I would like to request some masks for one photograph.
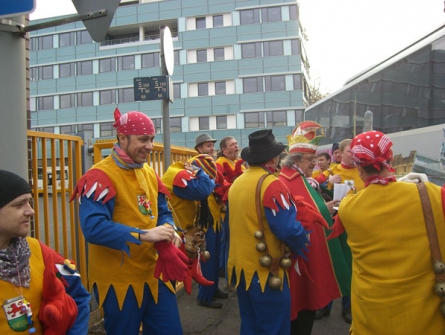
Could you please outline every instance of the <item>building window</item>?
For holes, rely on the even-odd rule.
[[[160,53],[158,52],[154,53],[144,54],[142,56],[142,68],[148,68],[159,67],[159,65]]]
[[[297,5],[291,5],[290,4],[289,9],[290,20],[298,20],[299,18],[299,9]]]
[[[118,69],[121,70],[131,70],[135,68],[135,59],[134,55],[129,55],[131,56],[126,56],[118,57]]]
[[[262,22],[272,22],[281,21],[281,7],[268,7],[266,8],[262,8],[261,10]]]
[[[59,96],[59,107],[62,108],[68,108],[75,107],[75,94],[65,94]]]
[[[32,38],[30,38],[29,43],[30,51],[37,51],[38,49],[38,38],[36,37]]]
[[[175,65],[179,65],[180,63],[179,54],[179,50],[175,50],[174,53],[174,63]]]
[[[74,45],[74,39],[75,37],[74,32],[69,32],[67,33],[63,33],[59,34],[59,47],[62,47]]]
[[[267,127],[284,126],[288,125],[287,124],[287,115],[285,111],[275,111],[271,112],[267,112],[266,114],[267,120]]]
[[[53,79],[53,66],[43,66],[38,68],[39,70],[39,74],[38,79],[40,80],[49,79]]]
[[[38,49],[41,50],[45,49],[49,49],[53,48],[53,35],[48,35],[50,36],[42,36],[38,38],[39,43],[38,44]]]
[[[242,58],[256,58],[261,57],[261,44],[260,42],[257,42],[253,43],[248,43],[242,44]]]
[[[113,128],[113,123],[101,123],[100,126],[100,137],[107,137],[116,136],[116,131],[114,127]]]
[[[177,83],[178,84],[173,84],[173,89],[174,99],[178,99],[181,98],[181,89],[180,91],[181,84]]]
[[[100,105],[107,104],[113,104],[117,102],[116,99],[116,90],[113,89],[109,90],[99,91],[99,101]]]
[[[60,134],[66,134],[68,135],[72,134],[76,132],[76,126],[74,125],[63,125],[65,126],[60,126]]]
[[[223,116],[216,116],[216,128],[219,129],[227,129],[227,116],[225,115]]]
[[[82,30],[84,31],[77,31],[76,34],[76,44],[78,45],[83,44],[92,43],[92,39],[90,35],[87,30]]]
[[[156,134],[161,134],[162,132],[162,119],[160,118],[153,118],[151,119],[154,125]]]
[[[264,112],[249,112],[251,113],[246,113],[244,114],[245,128],[260,128],[265,127]]]
[[[92,138],[94,137],[94,133],[93,124],[81,124],[77,125],[77,132],[82,132],[85,134],[85,138]]]
[[[259,92],[263,92],[263,84],[262,77],[255,77],[253,78],[244,78],[243,81],[243,92],[246,93]]]
[[[208,83],[198,83],[198,96],[207,96],[208,94]]]
[[[283,42],[281,41],[272,41],[268,42],[264,42],[263,44],[264,52],[264,56],[280,56],[284,54],[283,49]]]
[[[209,117],[199,117],[199,130],[209,130]]]
[[[91,92],[85,92],[81,93],[77,93],[77,106],[80,107],[89,106],[93,106],[93,93]]]
[[[92,68],[93,70],[92,61],[83,61],[81,62],[77,62],[77,75],[86,75],[91,74],[93,73]]]
[[[244,10],[240,11],[240,21],[241,25],[244,25],[258,23],[260,22],[259,17],[259,9],[251,9],[247,10]]]
[[[115,72],[116,70],[116,58],[114,57],[112,58],[100,59],[99,62],[99,71],[100,73],[109,72]]]
[[[207,62],[207,50],[198,50],[196,51],[197,53],[197,62]]]
[[[265,79],[265,91],[284,91],[285,89],[285,77],[284,75],[281,75],[277,76],[266,76]]]
[[[224,60],[225,58],[224,52],[224,48],[215,48],[214,51],[214,60],[217,61]]]
[[[304,118],[304,110],[295,110],[295,124],[299,124],[299,123],[303,122]]]
[[[298,39],[295,39],[291,40],[291,50],[292,54],[301,54],[300,44],[300,40]]]
[[[123,88],[118,90],[119,99],[119,103],[132,102],[134,102],[134,88],[132,87],[130,88]]]
[[[302,84],[301,75],[299,74],[294,74],[293,77],[293,89],[296,90],[301,90],[302,88]]]
[[[39,132],[54,133],[54,127],[38,127],[34,128],[34,130]]]
[[[181,124],[181,118],[179,117],[175,117],[177,118],[170,118],[170,132],[180,132],[182,131]]]
[[[45,97],[39,97],[38,100],[38,110],[49,110],[54,109],[54,100],[53,96],[49,96]]]
[[[65,64],[60,64],[59,67],[59,76],[60,78],[65,77],[74,76],[75,74],[75,63],[67,63]]]
[[[226,82],[224,81],[222,82],[215,82],[215,94],[218,95],[222,94],[226,94]]]
[[[214,16],[213,17],[213,27],[222,27],[224,26],[223,19],[223,15],[216,15]]]
[[[32,67],[34,68],[30,68],[30,80],[33,81],[39,80],[39,73],[38,75],[39,68],[37,67]]]
[[[196,29],[205,29],[206,27],[206,18],[204,17],[199,17],[201,18],[196,18]]]

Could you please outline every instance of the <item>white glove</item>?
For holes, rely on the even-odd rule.
[[[428,178],[426,174],[422,173],[416,173],[412,172],[398,179],[398,181],[409,182],[413,183],[428,182]]]

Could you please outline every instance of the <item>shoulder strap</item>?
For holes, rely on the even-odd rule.
[[[265,174],[260,177],[260,178],[257,185],[255,194],[255,198],[257,215],[259,230],[263,231],[262,215],[261,200],[261,188],[264,180],[268,175],[269,174]]]

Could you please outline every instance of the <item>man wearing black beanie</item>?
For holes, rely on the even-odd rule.
[[[47,331],[56,334],[88,334],[88,328],[90,295],[82,285],[80,278],[77,272],[70,273],[64,269],[65,263],[63,257],[47,246],[28,236],[31,219],[35,213],[31,205],[32,201],[31,189],[27,181],[12,172],[0,170],[0,299],[3,303],[4,313],[0,313],[0,334],[4,335],[13,334],[27,330],[31,333],[42,334]],[[69,286],[65,287],[62,281],[57,276],[63,276]]]

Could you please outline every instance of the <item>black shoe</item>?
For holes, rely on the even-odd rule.
[[[227,299],[229,295],[228,293],[223,291],[219,289],[218,288],[213,297],[217,299]]]
[[[343,318],[346,323],[351,324],[352,322],[352,317],[351,310],[349,309],[344,309],[343,311],[342,309],[342,314]]]
[[[203,301],[199,301],[196,303],[200,306],[211,308],[217,309],[222,307],[223,304],[215,301],[211,301],[210,303]]]
[[[315,320],[318,320],[326,316],[329,316],[330,314],[330,309],[327,307],[320,309],[316,311]]]

